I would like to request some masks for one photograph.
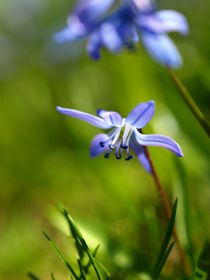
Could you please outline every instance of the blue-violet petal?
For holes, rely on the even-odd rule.
[[[145,135],[140,133],[136,130],[135,134],[136,140],[140,145],[147,146],[158,146],[163,147],[171,151],[178,156],[182,157],[183,155],[182,151],[180,147],[174,140],[169,137],[161,135],[155,134]]]
[[[153,58],[162,64],[168,67],[170,67],[177,68],[181,66],[182,62],[181,56],[180,56],[179,52],[176,47],[167,35],[161,34],[157,34],[145,31],[142,31],[142,42],[146,49]]]
[[[85,113],[81,111],[72,109],[63,108],[58,106],[57,109],[60,113],[65,114],[72,117],[82,120],[94,126],[104,129],[110,129],[112,126],[109,124],[103,119],[98,117],[91,114]]]
[[[147,102],[138,104],[135,108],[131,111],[126,119],[126,122],[135,127],[139,129],[143,128],[151,119],[153,117],[154,111],[154,101],[149,101]]]
[[[104,153],[109,150],[109,148],[108,146],[111,142],[111,140],[109,141],[108,142],[109,136],[106,134],[101,133],[101,134],[96,135],[93,139],[90,146],[90,155],[91,157],[95,157],[103,153]],[[106,142],[106,145],[103,147],[99,144],[102,142]]]

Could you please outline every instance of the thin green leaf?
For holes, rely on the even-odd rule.
[[[80,259],[77,260],[80,272],[80,274],[79,279],[86,280],[86,277],[84,272],[84,268],[82,264]]]
[[[35,280],[40,280],[40,278],[39,278],[35,275],[33,273],[29,272],[27,275],[30,279]]]
[[[84,255],[83,247],[79,241],[78,234],[80,234],[80,232],[76,225],[74,226],[73,227],[73,223],[69,223],[69,227],[73,238],[74,238],[77,251],[80,258],[81,259],[83,259]],[[62,212],[65,218],[67,219],[68,213],[65,209],[64,207],[63,209],[61,209]],[[70,217],[69,217],[70,219],[72,218]]]
[[[100,261],[96,260],[96,262],[101,272],[102,276],[106,279],[110,279],[110,274],[104,266]]]
[[[56,280],[53,273],[51,273],[51,280]]]
[[[62,211],[62,213],[66,219],[68,223],[70,228],[74,233],[76,237],[77,237],[80,242],[90,261],[93,266],[94,269],[99,280],[103,280],[103,278],[96,262],[94,257],[91,252],[82,234],[79,229],[76,225],[72,218],[64,208]]]
[[[69,262],[68,261],[60,251],[57,247],[53,240],[45,233],[43,231],[44,236],[46,237],[49,242],[54,248],[61,259],[67,267],[74,277],[75,279],[79,279],[79,278]]]
[[[175,158],[175,162],[177,171],[179,177],[180,183],[181,189],[180,187],[181,192],[183,209],[183,213],[185,228],[187,240],[188,245],[187,243],[186,249],[190,258],[192,266],[195,268],[195,261],[193,252],[193,248],[191,234],[190,227],[191,229],[190,223],[191,219],[190,212],[189,204],[190,205],[189,199],[188,188],[188,183],[187,179],[186,172],[183,165],[180,161]]]
[[[158,279],[162,270],[164,266],[166,261],[167,261],[169,255],[175,243],[174,240],[169,246],[165,253],[163,257],[160,261],[157,268],[156,269],[155,273],[154,271],[153,279]]]
[[[152,274],[154,278],[154,275],[157,275],[157,270],[158,272],[161,262],[162,264],[164,260],[168,251],[167,249],[169,245],[170,240],[173,232],[173,229],[175,221],[177,207],[178,201],[178,199],[176,199],[173,205],[171,216],[168,224],[164,239],[163,240],[156,262],[154,266]]]
[[[84,270],[87,275],[89,273],[89,269],[91,265],[90,259],[87,264],[84,266]],[[100,246],[100,245],[99,243],[92,253],[93,257],[96,257],[98,251]]]
[[[200,255],[198,260],[197,265],[195,272],[193,276],[193,280],[205,280],[210,279],[210,243],[208,242],[207,241],[204,245],[203,249]]]

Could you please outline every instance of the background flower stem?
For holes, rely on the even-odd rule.
[[[168,73],[173,82],[176,86],[179,92],[187,105],[199,123],[210,139],[210,125],[204,115],[199,108],[196,103],[191,96],[189,92],[182,82],[176,74],[171,68],[167,68]]]
[[[165,211],[167,215],[168,220],[170,220],[171,212],[171,206],[167,197],[162,187],[156,171],[152,160],[150,154],[148,147],[145,146],[144,149],[149,162],[151,167],[151,172],[159,195],[164,207]],[[182,247],[177,234],[176,230],[176,226],[174,225],[173,235],[175,240],[175,243],[177,247],[180,257],[181,260],[184,266],[185,272],[188,277],[191,275],[191,269],[189,264],[188,259],[185,252]]]

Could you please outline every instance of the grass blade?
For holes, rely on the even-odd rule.
[[[77,260],[80,272],[80,276],[79,279],[86,280],[86,277],[84,272],[84,268],[81,262],[81,259],[79,259]]]
[[[89,273],[89,269],[91,265],[90,259],[89,262],[84,266],[84,270],[87,275]],[[95,258],[99,249],[100,245],[99,243],[92,253],[93,257]]]
[[[64,208],[62,211],[62,213],[67,221],[69,225],[71,232],[73,232],[75,236],[78,240],[82,246],[84,251],[85,251],[91,263],[92,264],[98,279],[101,280],[103,280],[103,278],[93,255],[88,247],[88,246],[82,234],[76,225],[72,218]]]
[[[51,280],[56,280],[53,273],[51,273]]]
[[[163,240],[158,257],[154,266],[152,273],[153,278],[156,279],[160,275],[157,273],[160,273],[167,259],[170,252],[173,247],[174,243],[169,244],[173,231],[175,221],[178,199],[176,199],[173,205],[171,216],[168,224],[164,239]],[[161,266],[161,270],[160,268]]]
[[[195,268],[195,261],[193,251],[193,246],[190,229],[191,228],[190,223],[191,219],[190,210],[189,204],[190,205],[189,199],[188,182],[186,173],[185,169],[183,165],[180,160],[175,159],[175,163],[179,180],[180,182],[180,192],[182,201],[183,209],[183,214],[185,229],[187,240],[187,244],[186,249],[190,258],[192,267]]]
[[[110,274],[107,270],[102,263],[97,260],[96,261],[96,262],[101,272],[102,276],[106,279],[110,279]]]
[[[45,233],[43,232],[44,235],[52,246],[53,246],[57,253],[60,257],[61,259],[67,267],[71,273],[74,277],[75,279],[79,279],[79,278],[69,262],[68,261],[60,251],[57,247],[53,240]]]
[[[174,240],[168,247],[168,248],[165,253],[163,257],[158,264],[158,268],[157,266],[154,276],[153,274],[153,279],[158,279],[158,277],[159,277],[162,270],[164,266],[166,261],[167,261],[169,255],[175,243]]]
[[[33,273],[29,272],[27,275],[30,279],[35,280],[40,280],[40,278],[39,278],[35,275]]]
[[[196,269],[192,279],[195,280],[209,280],[210,278],[210,243],[208,242],[206,242],[200,255],[198,260]]]

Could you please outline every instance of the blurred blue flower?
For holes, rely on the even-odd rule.
[[[67,27],[55,35],[56,42],[61,43],[87,38],[88,40],[87,47],[87,51],[93,59],[99,59],[102,46],[114,53],[121,51],[125,47],[130,49],[138,42],[140,38],[145,48],[152,57],[159,62],[169,67],[179,67],[183,61],[176,47],[167,35],[167,32],[175,31],[185,35],[188,33],[188,25],[184,16],[176,11],[168,10],[156,11],[155,5],[149,0],[121,0],[121,4],[112,12],[108,13],[116,0],[80,0],[73,9],[67,21]]]
[[[95,136],[90,147],[90,156],[95,157],[103,153],[105,158],[108,158],[113,150],[115,153],[115,157],[120,160],[124,151],[126,154],[126,160],[131,160],[134,156],[130,154],[130,149],[136,154],[139,160],[146,170],[146,171],[151,172],[151,168],[144,150],[144,146],[160,146],[170,150],[178,156],[182,157],[183,154],[179,145],[172,139],[166,136],[155,134],[151,134],[147,135],[142,133],[141,130],[151,119],[154,113],[154,102],[152,101],[138,104],[128,115],[127,118],[122,118],[120,114],[112,111],[98,110],[96,116],[76,110],[57,107],[57,110],[61,113],[84,121],[94,126],[104,129],[111,129],[108,134],[101,133]]]

